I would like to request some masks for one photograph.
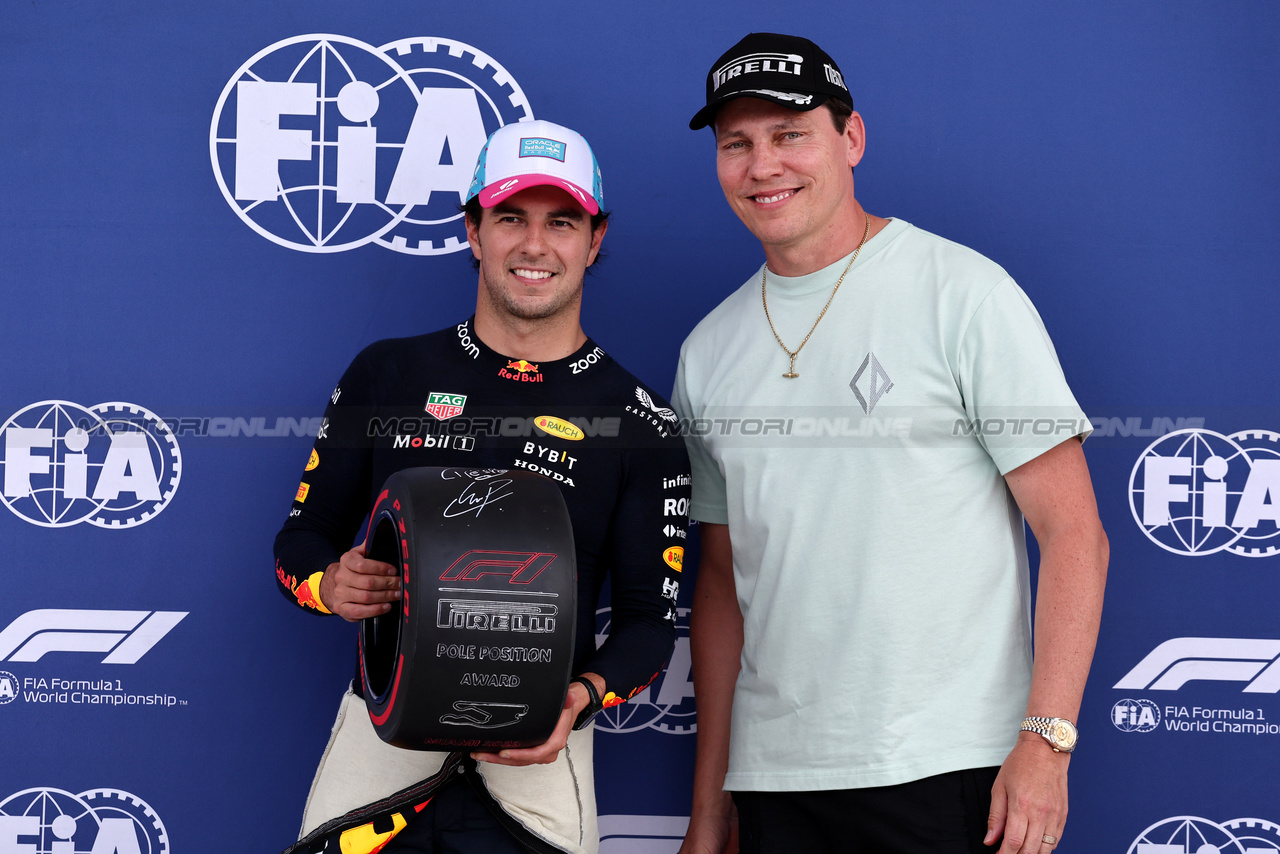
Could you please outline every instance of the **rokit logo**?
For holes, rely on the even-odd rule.
[[[1253,818],[1238,818],[1219,823],[1206,818],[1185,815],[1168,818],[1155,823],[1141,832],[1127,850],[1127,854],[1277,854],[1280,850],[1280,826],[1265,819]]]
[[[534,118],[522,88],[495,59],[468,44],[440,37],[406,38],[378,47],[341,35],[313,34],[291,37],[260,50],[231,77],[217,102],[210,128],[210,155],[216,179],[228,204],[249,227],[268,240],[298,251],[323,253],[343,251],[374,242],[398,252],[421,255],[447,254],[468,248],[460,204],[470,186],[476,159],[490,132],[505,124]]]
[[[650,728],[670,734],[691,734],[696,732],[696,713],[692,680],[692,668],[689,635],[689,608],[677,608],[677,639],[670,661],[656,680],[624,703],[605,708],[595,719],[597,730],[609,733],[628,733]],[[609,635],[611,608],[597,610],[596,646],[602,645]]]
[[[29,854],[169,854],[169,842],[166,828],[154,810],[137,796],[118,789],[93,789],[76,794],[56,788],[30,788],[11,795],[0,802],[0,851]]]
[[[44,527],[66,527],[87,521],[102,528],[127,528],[151,520],[168,505],[176,491],[181,477],[181,451],[170,427],[153,413],[132,403],[112,402],[86,407],[71,402],[54,400],[31,404],[10,417],[0,428],[4,451],[1,499],[8,509],[30,523]]]
[[[1253,429],[1225,435],[1204,429],[1189,429],[1169,433],[1151,444],[1141,455],[1131,473],[1129,488],[1132,516],[1150,540],[1167,551],[1186,556],[1198,556],[1223,551],[1246,557],[1267,557],[1280,552],[1280,433]]]

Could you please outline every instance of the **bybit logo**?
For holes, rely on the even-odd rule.
[[[407,38],[378,47],[345,36],[316,34],[287,38],[256,53],[228,80],[215,109],[210,128],[210,151],[215,177],[228,203],[246,225],[268,240],[295,250],[320,253],[344,251],[373,242],[399,252],[423,255],[452,253],[468,248],[462,214],[457,209],[470,186],[476,159],[490,132],[505,124],[534,118],[526,98],[516,81],[496,60],[474,47],[444,37]]]
[[[0,441],[4,442],[3,483],[0,499],[11,511],[28,522],[44,527],[66,527],[86,521],[103,528],[125,528],[149,521],[168,505],[178,486],[181,473],[181,451],[170,427],[153,413],[134,404],[115,402],[86,407],[66,401],[46,401],[23,408],[0,427]]]

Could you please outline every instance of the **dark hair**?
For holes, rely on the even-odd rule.
[[[835,98],[830,98],[824,103],[830,112],[831,118],[836,130],[839,134],[843,135],[846,129],[847,123],[853,112],[853,107],[842,101]]]
[[[476,195],[459,207],[471,224],[478,229],[482,217],[483,209],[479,202],[479,198]],[[611,211],[599,210],[597,214],[591,215],[590,220],[593,235],[611,216]],[[589,274],[592,268],[606,257],[603,252],[598,252],[594,263],[586,269]],[[471,253],[470,258],[473,269],[479,270],[480,261]]]

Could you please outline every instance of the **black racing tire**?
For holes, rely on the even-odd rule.
[[[576,561],[571,521],[559,488],[547,477],[519,470],[419,467],[391,474],[370,512],[365,557],[392,564],[400,570],[403,598],[388,614],[362,620],[359,645],[362,688],[372,723],[382,740],[402,748],[430,750],[527,747],[544,743],[556,726],[568,688],[575,642],[577,605]]]

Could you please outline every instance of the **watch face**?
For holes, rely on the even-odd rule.
[[[1061,750],[1070,751],[1074,748],[1077,738],[1077,730],[1070,722],[1063,720],[1056,720],[1049,726],[1049,737],[1053,745]]]

